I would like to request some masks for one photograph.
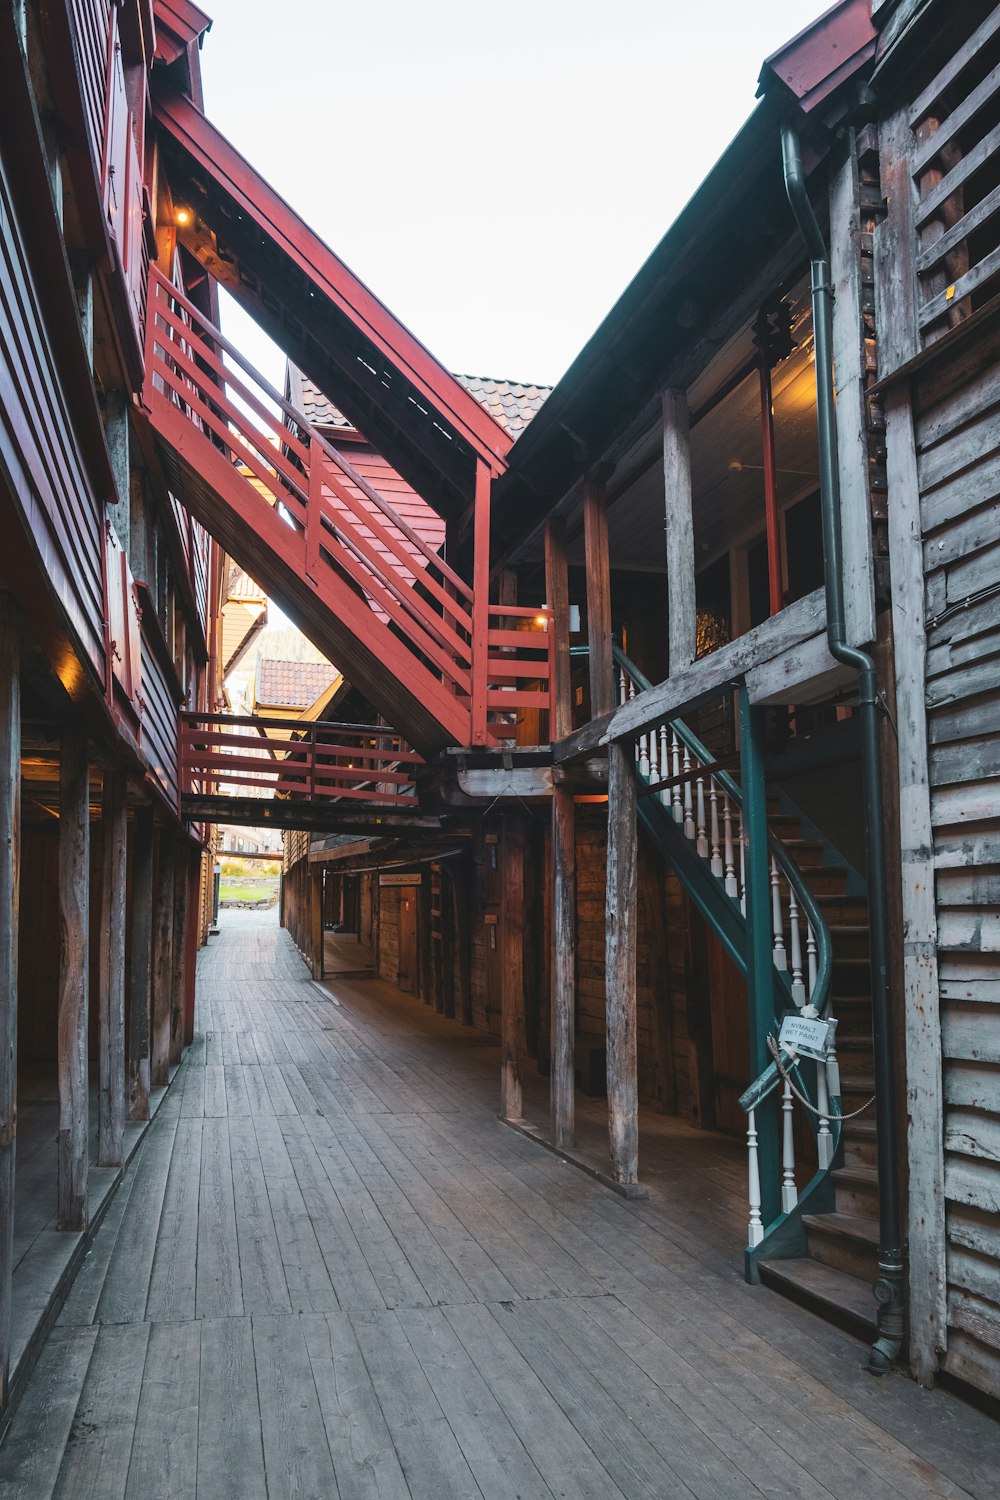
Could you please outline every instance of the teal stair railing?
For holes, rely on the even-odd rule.
[[[792,854],[769,829],[767,841],[770,931],[756,931],[747,918],[747,870],[743,788],[681,719],[671,719],[636,737],[634,748],[639,820],[741,973],[749,979],[756,944],[767,943],[775,1036],[786,1013],[830,1020],[833,960],[830,932],[806,878]],[[748,1275],[756,1280],[755,1262],[766,1255],[786,1256],[804,1253],[805,1235],[799,1220],[806,1207],[822,1210],[832,1198],[831,1171],[840,1141],[840,1081],[835,1049],[831,1046],[825,1062],[795,1065],[777,1088],[780,1130],[759,1132],[756,1110],[748,1112]],[[808,1183],[799,1189],[802,1164],[796,1161],[794,1117],[799,1091],[815,1141],[816,1165]],[[614,649],[617,697],[622,704],[652,685],[617,645]],[[761,1160],[762,1138],[776,1142],[778,1160]],[[766,1223],[763,1210],[769,1202],[780,1202],[780,1212]],[[777,1194],[765,1190],[776,1179],[781,1184]]]

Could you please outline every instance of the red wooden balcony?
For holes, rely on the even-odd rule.
[[[476,538],[483,587],[477,593],[253,367],[154,266],[150,276],[143,402],[159,440],[169,485],[183,502],[391,723],[426,754],[450,744],[487,744],[513,740],[519,711],[549,709],[551,638],[546,610],[491,605],[484,596],[483,537]],[[482,464],[477,482],[476,525],[489,527],[489,471]]]

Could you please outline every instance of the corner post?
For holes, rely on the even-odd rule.
[[[175,864],[171,835],[164,828],[158,835],[155,883],[151,1015],[150,1077],[153,1087],[165,1087],[169,1081],[169,1070],[173,969],[172,960],[174,886]]]
[[[637,807],[631,743],[614,743],[608,746],[608,835],[606,905],[606,964],[607,1080],[611,1165],[613,1178],[624,1185],[636,1184],[638,1177],[638,1095],[636,1017],[637,985]]]
[[[99,959],[99,1026],[100,1050],[98,1164],[102,1166],[121,1166],[125,1110],[125,956],[127,807],[126,776],[118,769],[105,769],[102,808],[102,878]]]
[[[664,516],[668,590],[669,671],[672,675],[695,661],[697,632],[696,621],[695,560],[689,437],[689,412],[686,391],[670,387],[662,394],[663,465],[665,504]]]
[[[771,1061],[766,1039],[776,1028],[769,855],[766,800],[764,716],[762,710],[751,706],[745,682],[739,691],[741,781],[743,796],[742,832],[745,856],[746,925],[750,951],[748,965],[750,1068],[752,1077],[759,1075]],[[755,1110],[760,1173],[760,1207],[764,1230],[779,1216],[780,1204],[777,1094],[773,1095]]]
[[[13,1228],[15,1199],[17,1025],[18,978],[17,971],[19,902],[21,701],[20,696],[20,637],[17,619],[9,595],[0,591],[0,1414],[7,1408],[12,1317]]]
[[[73,728],[63,732],[60,756],[59,886],[60,948],[58,1003],[58,1072],[59,1098],[57,1224],[61,1230],[82,1231],[87,1225],[89,1106],[88,1067],[89,907],[89,780],[86,738]]]
[[[523,1103],[521,1071],[525,1050],[524,959],[524,865],[526,838],[525,814],[520,809],[503,813],[503,834],[501,920],[501,1118],[518,1122],[523,1116]]]
[[[472,697],[471,702],[471,743],[479,745],[488,742],[488,673],[489,639],[490,508],[491,474],[488,465],[481,458],[476,465],[473,549],[472,653],[471,672]]]
[[[189,889],[189,851],[180,839],[175,846],[173,925],[171,948],[171,972],[169,1062],[173,1065],[180,1064],[184,1045],[185,999],[187,960],[187,936]]]
[[[136,809],[133,835],[132,916],[129,937],[129,960],[128,1118],[132,1121],[149,1119],[150,1058],[151,951],[153,924],[154,831],[152,806],[145,805]]]
[[[324,868],[322,864],[309,865],[307,856],[305,863],[307,873],[309,900],[309,922],[311,966],[314,979],[321,981],[324,976],[324,932],[323,909],[323,886]]]

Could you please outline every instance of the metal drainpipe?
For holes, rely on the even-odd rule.
[[[807,193],[798,136],[791,126],[782,126],[781,139],[785,186],[789,202],[810,254],[817,397],[817,410],[828,644],[833,657],[858,671],[867,845],[879,1207],[879,1279],[872,1290],[878,1305],[878,1336],[870,1352],[867,1368],[873,1374],[886,1374],[900,1351],[903,1334],[903,1259],[900,1202],[897,1174],[897,1145],[890,1000],[888,978],[888,916],[886,900],[883,794],[879,744],[879,709],[875,664],[870,654],[847,644],[844,619],[843,564],[832,354],[832,289],[827,249]]]

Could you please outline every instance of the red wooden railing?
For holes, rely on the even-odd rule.
[[[308,799],[352,799],[389,806],[418,806],[413,769],[424,762],[421,756],[390,730],[375,726],[324,722],[307,723],[295,718],[265,718],[216,713],[185,712],[180,715],[180,762],[183,794],[202,796],[304,797]]]
[[[154,266],[150,274],[144,400],[155,419],[158,403],[169,406],[174,420],[181,413],[214,451],[224,453],[243,480],[283,514],[304,537],[304,575],[317,588],[332,572],[342,588],[345,578],[409,652],[402,660],[412,671],[418,664],[446,689],[465,714],[467,744],[514,738],[512,719],[520,709],[549,709],[551,642],[547,610],[481,604],[467,583],[309,423],[306,417],[281,396],[171,282]]]

